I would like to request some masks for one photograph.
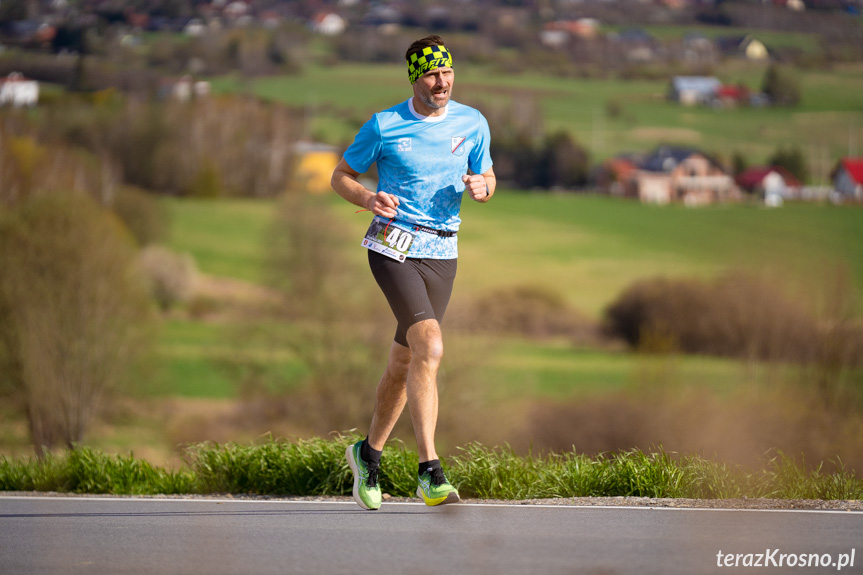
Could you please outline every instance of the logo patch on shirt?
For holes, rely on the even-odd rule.
[[[397,148],[399,152],[411,151],[412,145],[411,138],[399,138],[397,142]]]
[[[458,136],[451,138],[451,150],[454,155],[459,156],[463,155],[465,149],[463,145],[467,137]]]

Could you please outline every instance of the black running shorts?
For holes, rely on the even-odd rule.
[[[421,259],[409,258],[401,263],[370,250],[368,254],[369,263],[372,273],[385,296],[398,322],[394,341],[405,347],[409,347],[406,336],[408,328],[421,321],[431,319],[442,321],[452,290],[457,267],[457,259]]]

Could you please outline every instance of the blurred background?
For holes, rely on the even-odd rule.
[[[446,455],[473,440],[535,453],[570,449],[589,454],[633,448],[691,453],[753,466],[777,450],[813,465],[863,467],[863,2],[859,0],[502,0],[439,2],[340,0],[19,0],[0,4],[0,456],[21,457],[85,444],[111,453],[132,453],[159,465],[181,465],[184,445],[204,441],[249,443],[268,437],[305,438],[367,426],[395,323],[367,268],[359,241],[370,220],[329,189],[331,171],[361,125],[374,113],[411,97],[403,53],[416,38],[439,33],[455,57],[454,99],[479,108],[489,120],[499,192],[488,206],[464,202],[458,279],[446,319],[438,450]],[[393,435],[411,447],[413,436],[406,414]]]

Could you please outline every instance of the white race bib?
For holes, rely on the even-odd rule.
[[[366,233],[362,243],[362,246],[398,261],[403,262],[407,256],[408,251],[415,237],[413,233],[397,226],[390,221],[389,223],[374,219]]]

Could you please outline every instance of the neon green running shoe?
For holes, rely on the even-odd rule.
[[[362,440],[354,444],[348,446],[346,450],[346,459],[352,471],[354,480],[353,485],[353,497],[360,507],[367,510],[376,510],[380,508],[382,496],[378,481],[379,466],[370,466],[361,456],[361,450]]]
[[[459,502],[460,500],[457,490],[449,483],[440,467],[437,467],[424,471],[418,478],[417,496],[422,497],[426,505],[433,506]]]

